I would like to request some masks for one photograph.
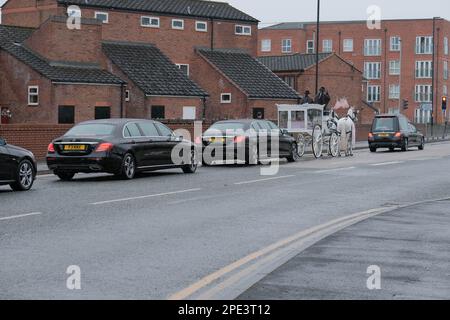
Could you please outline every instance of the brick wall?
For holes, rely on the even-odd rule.
[[[56,15],[58,11],[57,5],[55,0],[9,0],[4,5],[2,9],[2,24],[9,25],[37,28],[40,24],[46,20],[52,15]]]

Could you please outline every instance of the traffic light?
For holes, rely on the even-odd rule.
[[[444,96],[442,98],[442,109],[444,112],[447,108],[447,98],[448,97]]]
[[[402,106],[404,110],[408,109],[409,103],[410,102],[406,99],[403,99],[402,104]]]

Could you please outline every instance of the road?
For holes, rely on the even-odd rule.
[[[353,158],[315,160],[308,158],[293,164],[282,163],[277,176],[261,176],[261,167],[225,166],[202,168],[194,175],[183,175],[179,169],[146,174],[132,181],[120,181],[106,175],[79,175],[73,182],[62,182],[50,175],[40,176],[32,191],[25,193],[12,193],[5,187],[0,187],[0,299],[195,299],[236,298],[257,282],[315,243],[360,221],[370,219],[413,202],[450,198],[450,143],[426,145],[426,151],[370,153],[366,150],[357,151]],[[73,265],[79,266],[81,271],[81,290],[70,290],[66,288],[67,268]]]

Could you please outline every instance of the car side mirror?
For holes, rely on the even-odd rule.
[[[7,141],[5,139],[1,138],[0,139],[0,146],[4,146],[7,145]]]
[[[288,135],[289,133],[287,129],[282,129],[280,130],[282,135]]]

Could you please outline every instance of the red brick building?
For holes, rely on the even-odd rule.
[[[321,22],[319,52],[334,52],[351,63],[357,68],[364,71],[365,77],[369,80],[367,90],[367,101],[372,103],[383,112],[401,112],[417,122],[421,123],[429,121],[431,117],[431,111],[421,110],[421,106],[426,107],[434,101],[435,118],[441,123],[443,119],[440,104],[441,97],[448,94],[449,78],[448,73],[450,22],[443,19],[436,19],[434,31],[432,19],[416,19],[412,20],[385,20],[381,22],[381,28],[372,30],[368,28],[365,21]],[[315,23],[283,23],[259,30],[258,56],[288,55],[299,53],[314,53],[317,47],[315,40],[316,27]],[[404,99],[409,100],[409,107],[406,111],[400,107]],[[433,87],[433,61],[435,61],[435,78]]]

